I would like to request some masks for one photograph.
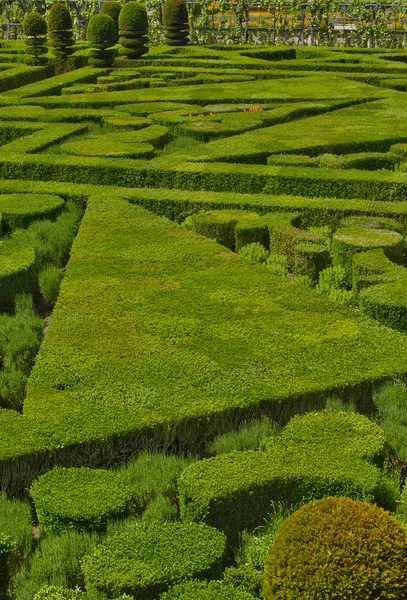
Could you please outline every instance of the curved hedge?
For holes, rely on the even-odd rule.
[[[167,592],[160,595],[160,600],[243,600],[254,600],[253,596],[247,592],[236,589],[235,587],[222,581],[189,581],[189,582],[177,585],[173,587]]]
[[[33,248],[21,247],[21,248],[14,244],[14,240],[11,238],[7,240],[0,246],[0,312],[14,312],[15,304],[15,299],[18,294],[38,294],[38,279],[35,264],[35,256]]]
[[[125,513],[133,495],[127,486],[115,473],[105,470],[85,468],[64,468],[60,467],[49,471],[33,482],[30,489],[30,494],[33,500],[42,533],[59,532],[67,529],[90,530],[103,530],[109,518],[121,516]]]
[[[171,46],[183,46],[189,44],[189,37],[188,13],[185,0],[165,0],[163,7],[163,20],[165,43]]]
[[[154,154],[154,147],[150,144],[141,142],[139,143],[126,143],[117,138],[115,139],[101,139],[108,138],[109,134],[105,136],[101,136],[97,140],[93,138],[74,141],[65,143],[61,146],[61,150],[65,153],[77,156],[92,156],[112,158],[151,158]]]
[[[138,58],[147,53],[148,49],[145,44],[148,42],[148,21],[146,8],[140,2],[131,1],[124,5],[120,12],[118,21],[119,33],[119,42],[121,45],[119,53],[129,58]]]
[[[65,203],[63,199],[57,195],[45,194],[9,194],[0,196],[0,213],[3,232],[8,232],[14,229],[22,228],[26,228],[31,222],[41,218],[53,219],[60,213]]]
[[[215,529],[202,524],[156,523],[150,524],[137,522],[124,532],[115,534],[103,542],[89,555],[83,559],[83,571],[88,591],[93,592],[103,592],[109,595],[125,593],[148,599],[154,598],[173,584],[195,577],[212,577],[220,574],[226,543],[224,535]]]
[[[267,557],[263,594],[265,600],[314,600],[318,598],[352,598],[364,600],[382,599],[403,600],[407,597],[407,531],[390,514],[374,505],[345,498],[325,498],[302,507],[282,524]]]

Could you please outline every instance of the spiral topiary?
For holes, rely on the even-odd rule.
[[[67,6],[63,4],[57,3],[50,8],[48,15],[48,28],[50,44],[53,48],[53,52],[56,58],[64,60],[74,52],[74,42],[72,32],[72,27],[73,27],[71,14]]]
[[[407,598],[407,531],[389,513],[374,505],[346,498],[328,497],[303,506],[283,523],[267,556],[263,589],[264,600],[318,600],[334,598],[351,598],[355,600],[371,600],[375,598],[401,600]]]
[[[166,44],[173,46],[183,46],[189,44],[189,37],[188,13],[185,0],[166,0],[163,7],[163,20],[165,40]]]
[[[114,61],[114,50],[110,47],[115,44],[116,38],[116,28],[113,20],[108,14],[98,14],[92,16],[89,21],[87,31],[87,38],[91,45],[91,56],[89,60],[89,64],[98,67],[107,67],[112,65]]]
[[[121,11],[122,5],[114,0],[107,0],[102,4],[101,9],[101,14],[105,14],[110,16],[113,20],[115,25],[116,31],[116,37],[115,41],[117,41],[118,37],[119,23],[118,23],[120,11]]]
[[[129,58],[138,58],[147,53],[148,49],[145,45],[148,41],[148,25],[147,12],[145,8],[141,3],[132,1],[124,5],[119,14],[119,42],[121,46],[118,53]]]
[[[27,55],[26,60],[28,64],[38,65],[44,63],[46,59],[42,55],[46,54],[48,50],[46,46],[47,25],[43,16],[39,13],[34,11],[26,14],[23,23],[23,30],[25,38],[26,51]]]

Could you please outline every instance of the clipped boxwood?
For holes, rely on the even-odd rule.
[[[395,280],[388,283],[379,283],[362,290],[359,295],[359,305],[361,310],[370,316],[376,319],[383,324],[403,332],[407,332],[407,276],[401,267],[402,272],[397,274]]]
[[[136,522],[125,531],[109,537],[83,560],[83,570],[88,592],[106,592],[109,596],[125,593],[148,599],[155,598],[172,585],[194,577],[215,577],[221,573],[222,561],[225,551],[226,541],[224,535],[215,529],[204,524],[190,523],[155,523],[151,524]]]
[[[171,46],[186,46],[189,42],[189,37],[188,13],[185,0],[166,0],[163,7],[163,19],[165,43]]]
[[[87,468],[66,468],[58,467],[49,471],[34,481],[30,489],[30,494],[33,500],[42,533],[59,532],[67,529],[90,530],[104,530],[108,518],[118,517],[124,515],[133,495],[127,485],[113,472],[104,470]]]
[[[244,591],[239,590],[229,584],[222,581],[197,581],[195,580],[173,586],[169,591],[160,595],[160,600],[191,600],[192,598],[195,600],[254,600],[254,596]]]
[[[72,31],[73,26],[72,19],[69,9],[66,5],[58,2],[58,3],[53,4],[48,13],[48,30],[51,47],[52,46],[55,57],[59,59],[65,60],[74,52],[74,41]]]
[[[115,24],[112,18],[107,14],[96,14],[91,17],[88,24],[87,33],[87,38],[90,43],[93,52],[88,62],[90,64],[97,67],[107,67],[112,65],[114,61],[114,51],[111,47],[116,43],[117,32]]]
[[[47,25],[44,17],[40,13],[33,11],[25,15],[23,23],[23,30],[25,38],[26,52],[28,56],[26,60],[28,64],[38,65],[47,61],[40,57],[48,52],[46,45]]]
[[[101,14],[110,16],[114,23],[116,31],[115,40],[116,41],[118,40],[119,22],[119,16],[122,6],[120,3],[114,0],[108,0],[103,2],[101,8]]]
[[[293,270],[296,275],[303,276],[308,276],[312,280],[317,282],[319,274],[328,264],[330,259],[329,251],[325,245],[304,241],[296,244],[294,251],[294,263]]]
[[[148,52],[148,47],[146,47],[148,30],[148,21],[146,8],[139,2],[132,1],[125,4],[121,10],[119,16],[118,24],[119,28],[119,42],[121,46],[118,53],[129,58],[139,58]]]
[[[267,557],[263,590],[264,600],[314,600],[318,598],[350,598],[372,600],[377,598],[397,600],[404,600],[407,595],[407,531],[388,513],[375,505],[344,498],[325,498],[302,507],[282,524]]]

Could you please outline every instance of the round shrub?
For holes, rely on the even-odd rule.
[[[97,66],[111,66],[114,61],[114,50],[109,47],[115,44],[117,34],[116,27],[112,18],[106,14],[98,14],[92,16],[89,21],[87,31],[87,38],[94,50],[91,57],[88,62]]]
[[[195,600],[253,600],[254,596],[244,591],[240,591],[231,585],[221,581],[195,581],[197,580],[179,584],[173,587],[167,592],[163,593],[160,597],[160,600],[191,600],[192,598]]]
[[[166,44],[173,46],[183,46],[188,44],[189,40],[188,36],[189,32],[188,17],[188,13],[185,0],[166,0],[163,7],[163,20],[165,40]]]
[[[117,533],[108,538],[83,560],[83,570],[88,592],[102,592],[112,595],[127,593],[140,598],[150,599],[167,590],[170,586],[195,577],[208,577],[220,575],[222,559],[225,552],[226,542],[225,536],[217,530],[204,524],[192,523],[149,523],[136,522],[123,532]]]
[[[23,23],[23,30],[25,38],[26,51],[27,55],[26,62],[29,64],[38,65],[44,62],[44,58],[40,59],[42,55],[46,54],[48,50],[46,46],[47,25],[43,16],[39,13],[34,11],[26,14]]]
[[[138,58],[147,53],[148,49],[145,45],[148,40],[147,34],[148,32],[148,22],[146,9],[140,2],[128,2],[121,10],[119,16],[119,42],[120,44],[119,53],[130,58]]]
[[[67,529],[90,530],[104,530],[108,518],[121,516],[125,513],[131,499],[131,493],[127,485],[114,473],[109,471],[89,468],[65,468],[59,467],[47,472],[34,481],[30,489],[30,494],[33,499],[42,533],[55,532],[60,532]]]
[[[388,513],[375,505],[349,499],[328,497],[303,506],[283,523],[267,556],[263,592],[265,600],[309,600],[335,598],[348,598],[366,600],[377,598],[399,600],[407,598],[407,531]]]
[[[72,18],[68,8],[65,4],[57,3],[50,8],[48,15],[48,29],[50,41],[50,44],[53,48],[54,55],[59,59],[65,60],[73,51],[74,42],[72,32]]]
[[[122,6],[120,3],[113,0],[108,0],[103,3],[101,7],[101,13],[109,16],[112,18],[115,25],[116,31],[115,42],[118,38],[119,22],[119,16]]]

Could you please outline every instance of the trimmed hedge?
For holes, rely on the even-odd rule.
[[[132,497],[132,493],[125,483],[116,475],[112,472],[101,470],[85,468],[55,468],[34,481],[30,489],[30,494],[33,499],[42,534],[57,533],[67,529],[90,530],[104,530],[109,518],[116,518],[124,515]]]
[[[239,590],[229,584],[219,581],[202,582],[200,581],[191,581],[173,587],[167,592],[160,595],[160,600],[191,600],[192,597],[196,600],[254,600],[254,596],[244,591]]]
[[[122,6],[120,3],[114,0],[105,0],[101,6],[101,14],[110,16],[115,24],[116,31],[115,38],[116,43],[118,39],[119,23],[119,16]]]
[[[109,537],[83,560],[83,570],[88,592],[104,592],[110,597],[124,593],[147,599],[156,598],[170,586],[187,579],[213,577],[221,574],[226,542],[224,535],[215,529],[202,524],[162,523],[147,524],[139,522],[129,526],[127,530]]]
[[[8,194],[0,196],[0,208],[1,220],[3,232],[7,232],[19,228],[26,228],[32,222],[40,218],[54,219],[61,211],[65,203],[63,199],[55,195],[39,194]]]
[[[325,498],[302,507],[282,524],[267,557],[263,593],[265,600],[314,600],[318,598],[362,598],[366,600],[377,598],[403,600],[407,593],[407,532],[390,514],[377,506],[344,498]]]

